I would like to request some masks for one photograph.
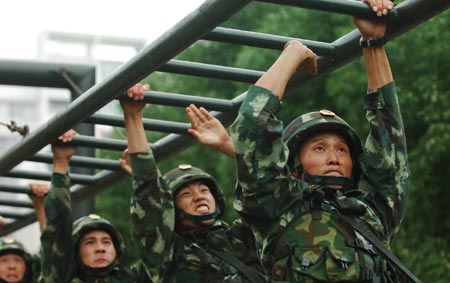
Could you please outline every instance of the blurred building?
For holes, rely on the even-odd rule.
[[[40,35],[37,44],[36,60],[47,62],[59,62],[75,64],[87,64],[96,66],[96,83],[100,82],[122,64],[138,53],[147,43],[145,38],[132,38],[47,31]],[[22,138],[17,132],[11,132],[5,125],[14,121],[17,126],[28,126],[31,133],[54,115],[65,108],[70,102],[70,92],[66,89],[42,88],[0,85],[0,129],[0,151],[5,151]],[[11,236],[23,242],[30,252],[37,252],[39,248],[39,230],[37,222],[16,232]],[[40,164],[25,162],[15,168],[40,171],[51,170],[51,166],[47,164]],[[115,100],[101,109],[99,113],[105,112],[111,114],[118,113],[120,108]],[[0,193],[0,199],[13,199],[28,200],[28,196],[22,194]],[[105,137],[110,135],[112,128],[108,126],[97,126],[95,130],[97,136]],[[25,185],[32,180],[18,180],[10,178],[0,177],[0,183],[14,184],[14,182],[21,182],[20,186]],[[18,208],[2,206],[1,211],[18,212]],[[41,151],[50,151],[48,146]],[[13,219],[6,219],[8,223]],[[30,210],[27,208],[19,208],[19,209]]]

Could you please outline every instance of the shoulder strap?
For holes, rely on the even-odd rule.
[[[186,242],[186,239],[182,236],[177,235],[175,238],[173,255],[172,260],[169,261],[169,263],[164,272],[164,277],[163,282],[168,282],[170,281],[170,277],[172,276],[175,269],[175,265],[179,262],[184,261],[185,257],[184,250],[184,246]]]
[[[240,260],[237,257],[230,253],[225,252],[212,249],[208,249],[208,251],[221,258],[235,267],[242,272],[242,273],[250,282],[255,283],[263,283],[262,279],[259,278],[254,270],[247,266]]]
[[[377,247],[378,251],[385,256],[388,260],[414,283],[422,283],[422,281],[409,271],[407,267],[403,265],[403,263],[388,249],[386,247],[378,238],[367,226],[355,219],[346,215],[341,214],[342,218],[348,222],[353,228],[364,236],[368,240]]]

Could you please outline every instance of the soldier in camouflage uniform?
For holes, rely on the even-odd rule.
[[[29,254],[25,249],[22,243],[11,238],[4,238],[0,240],[0,282],[23,282],[28,283],[37,282],[40,271],[40,254],[34,255]],[[33,182],[29,184],[32,192],[29,196],[35,210],[41,232],[45,221],[44,208],[44,204],[47,184],[40,184]]]
[[[76,149],[69,144],[62,144],[71,141],[76,134],[74,130],[70,130],[60,137],[58,141],[52,144],[53,158],[53,172],[50,189],[45,204],[46,224],[41,237],[42,253],[42,274],[39,282],[52,283],[72,283],[93,282],[97,283],[142,282],[149,282],[145,271],[139,264],[127,269],[122,265],[126,257],[126,249],[121,234],[109,221],[95,214],[83,217],[73,222],[71,212],[70,179],[68,175],[69,161]]]
[[[219,185],[212,176],[200,169],[184,164],[162,176],[159,171],[152,151],[149,147],[143,126],[141,112],[146,103],[121,100],[127,132],[129,156],[133,175],[133,189],[131,200],[132,233],[141,256],[149,271],[153,282],[263,282],[247,264],[252,267],[258,266],[255,247],[251,231],[242,225],[228,227],[221,219],[226,205]],[[145,90],[149,89],[148,85],[143,86],[138,84],[128,91],[129,96],[136,100],[141,100]]]
[[[403,282],[397,270],[392,267],[366,237],[362,236],[346,219],[352,219],[367,227],[388,247],[398,229],[405,212],[410,180],[405,135],[393,79],[384,47],[377,39],[384,38],[386,24],[381,21],[372,21],[352,18],[361,33],[362,41],[371,40],[372,45],[363,49],[368,81],[368,93],[365,98],[366,115],[371,127],[371,131],[363,147],[356,133],[346,122],[330,111],[319,111],[302,115],[289,124],[283,132],[283,124],[275,116],[281,109],[281,101],[287,83],[296,70],[314,75],[317,71],[316,54],[298,41],[288,42],[279,58],[248,92],[237,117],[230,129],[235,148],[239,182],[236,192],[235,207],[242,217],[254,230],[258,248],[267,272],[273,281],[304,282]],[[378,15],[384,15],[393,6],[392,2],[383,0],[380,7],[373,0],[371,6]]]
[[[10,283],[31,283],[35,282],[36,275],[33,271],[39,268],[38,267],[39,261],[25,250],[23,244],[18,241],[11,238],[2,238],[0,241],[0,282],[3,283],[5,282]]]

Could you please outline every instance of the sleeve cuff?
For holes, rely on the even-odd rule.
[[[133,173],[133,175],[143,175],[148,174],[150,169],[157,166],[156,165],[156,164],[153,153],[151,150],[147,150],[149,151],[145,151],[136,153],[129,154],[129,156]]]
[[[252,85],[249,89],[247,93],[247,95],[245,99],[248,103],[250,101],[254,101],[258,102],[258,104],[262,105],[262,109],[272,114],[278,113],[281,109],[281,103],[278,98],[274,93],[267,89],[258,86]]]
[[[368,91],[365,97],[365,109],[368,110],[377,110],[382,109],[386,106],[386,101],[390,100],[392,95],[395,95],[395,83],[391,82],[379,88],[377,91],[373,92]]]
[[[51,184],[56,188],[64,188],[69,189],[70,187],[70,179],[68,175],[67,174],[53,173],[52,176],[51,180]]]

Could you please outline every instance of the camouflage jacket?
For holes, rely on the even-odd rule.
[[[132,234],[141,257],[150,273],[153,282],[248,282],[234,266],[211,252],[212,249],[233,254],[246,264],[258,264],[254,242],[248,240],[253,239],[251,231],[244,226],[236,224],[230,227],[218,220],[210,229],[206,230],[176,233],[175,228],[175,211],[173,199],[166,180],[159,174],[152,151],[130,154],[130,158],[133,171],[133,190],[131,201]]]
[[[51,187],[46,198],[45,206],[46,220],[46,224],[43,232],[41,236],[42,254],[42,272],[39,282],[44,283],[86,283],[93,282],[97,283],[142,282],[149,282],[145,280],[146,273],[138,264],[130,268],[115,266],[111,272],[105,277],[79,276],[76,272],[76,261],[74,253],[74,244],[72,241],[72,226],[71,199],[69,190],[70,186],[70,181],[69,176],[55,173],[52,175]]]
[[[339,216],[350,215],[369,226],[384,243],[388,247],[404,216],[409,187],[409,169],[407,160],[406,141],[394,83],[390,83],[380,88],[378,92],[366,96],[366,116],[371,126],[371,130],[364,146],[364,152],[359,160],[362,173],[356,190],[343,191],[329,189],[316,185],[311,185],[293,177],[287,165],[288,149],[282,140],[283,124],[274,116],[281,110],[281,104],[276,96],[268,90],[255,86],[250,88],[235,121],[231,127],[231,133],[235,147],[239,181],[237,187],[234,206],[240,214],[254,229],[257,245],[267,272],[273,280],[297,282],[377,282],[395,282],[395,275],[386,267],[387,263],[376,252],[371,244]],[[321,204],[311,202],[315,193],[323,196]]]

